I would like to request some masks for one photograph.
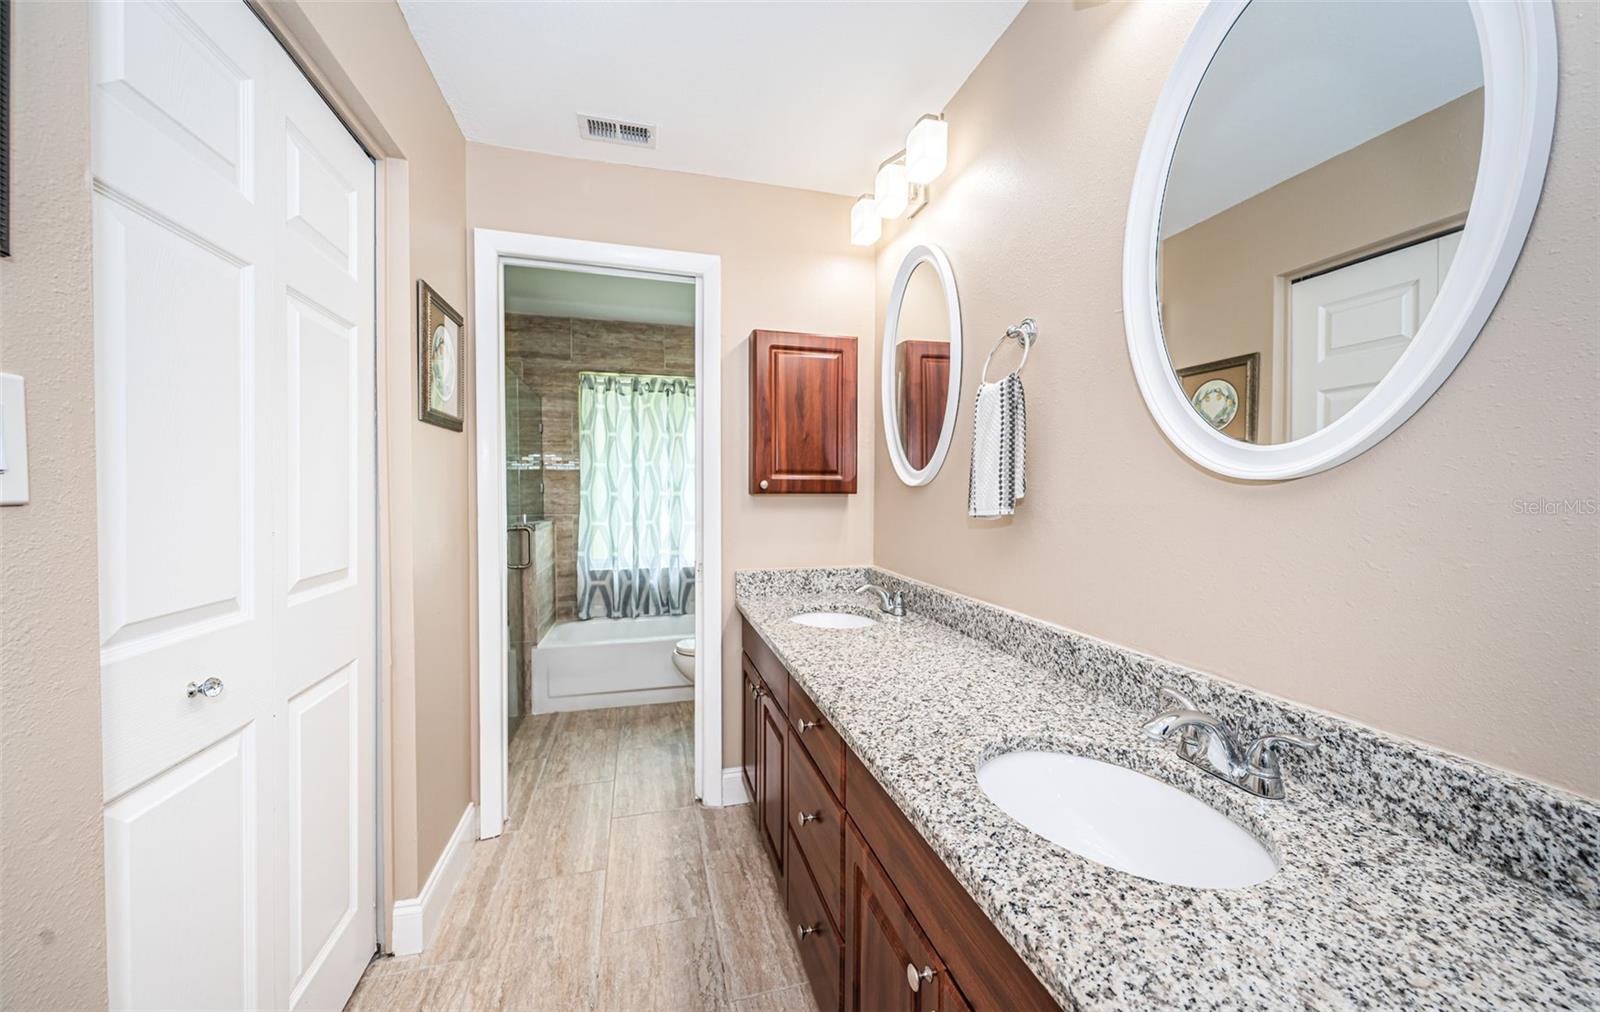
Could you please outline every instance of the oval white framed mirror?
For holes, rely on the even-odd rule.
[[[1555,23],[1551,0],[1398,0],[1380,5],[1311,0],[1288,4],[1211,0],[1177,59],[1151,118],[1131,194],[1124,245],[1123,304],[1129,353],[1143,398],[1165,436],[1190,459],[1216,473],[1244,480],[1290,480],[1337,466],[1370,448],[1406,421],[1442,385],[1476,338],[1503,291],[1528,234],[1549,159],[1557,88]]]
[[[953,273],[946,255],[937,247],[919,244],[906,253],[892,285],[884,328],[881,367],[883,424],[891,460],[898,477],[909,486],[925,485],[936,476],[949,453],[959,402],[963,346],[959,299]]]

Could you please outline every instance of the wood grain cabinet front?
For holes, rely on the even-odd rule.
[[[751,332],[750,401],[750,494],[761,495],[789,493],[856,493],[857,487],[857,340],[853,337],[833,337],[791,332],[758,330]]]
[[[844,995],[845,1012],[934,1012],[943,1005],[939,993],[948,980],[947,970],[901,896],[853,825],[846,829]]]
[[[742,760],[759,838],[777,868],[789,922],[794,930],[810,986],[821,1008],[868,1012],[1029,1012],[1059,1008],[1042,984],[914,827],[748,622],[744,623]]]

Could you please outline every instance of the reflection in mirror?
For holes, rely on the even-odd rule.
[[[1482,59],[1472,14],[1465,0],[1394,0],[1382,3],[1329,0],[1271,3],[1255,0],[1239,15],[1206,71],[1181,129],[1161,206],[1158,261],[1159,312],[1169,360],[1190,403],[1216,430],[1241,441],[1278,444],[1313,434],[1353,408],[1394,366],[1425,319],[1452,262],[1473,193],[1483,135]]]
[[[919,471],[931,462],[943,431],[951,369],[951,336],[944,291],[937,271],[930,262],[918,263],[907,283],[901,304],[895,341],[895,395],[897,426],[896,436],[911,468]]]

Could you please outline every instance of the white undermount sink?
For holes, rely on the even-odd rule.
[[[856,629],[868,627],[877,624],[875,620],[868,617],[850,613],[817,611],[805,613],[791,617],[792,622],[813,627],[831,629]]]
[[[1277,871],[1277,861],[1255,837],[1225,816],[1185,792],[1128,768],[1080,756],[1044,751],[1022,751],[1001,755],[982,764],[978,771],[979,786],[996,805],[1033,832],[1084,857],[1132,875],[1170,884],[1212,889],[1242,888],[1264,881]]]

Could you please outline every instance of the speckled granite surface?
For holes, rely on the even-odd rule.
[[[926,839],[1061,1003],[1068,1009],[1600,1009],[1600,904],[1595,903],[1595,805],[1109,645],[882,572],[848,569],[741,573],[734,579],[738,606]],[[1000,811],[979,791],[974,770],[989,755],[1024,747],[1062,750],[1117,762],[1187,790],[1248,828],[1279,857],[1282,867],[1268,882],[1243,890],[1209,891],[1154,883],[1091,862],[1038,837]],[[1160,683],[1180,685],[1249,734],[1309,729],[1331,737],[1316,761],[1288,765],[1289,797],[1281,803],[1255,799],[1197,770],[1137,731]],[[798,612],[827,607],[873,615],[868,599],[848,594],[865,576],[906,591],[911,615],[859,630],[819,630],[787,621]]]

